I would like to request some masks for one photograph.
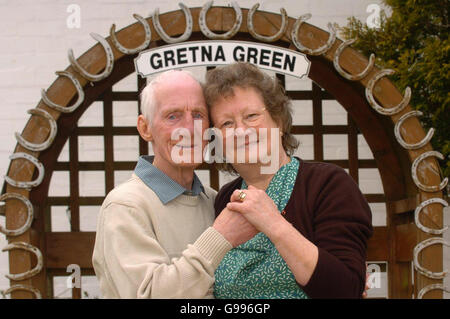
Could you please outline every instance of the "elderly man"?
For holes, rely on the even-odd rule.
[[[240,215],[225,209],[214,222],[214,203],[216,192],[212,189],[202,185],[193,170],[201,164],[193,160],[197,147],[202,151],[206,143],[202,138],[201,146],[172,138],[180,131],[188,132],[192,136],[202,133],[209,126],[208,113],[201,86],[190,74],[184,71],[168,71],[160,75],[147,85],[141,94],[142,115],[138,116],[137,128],[142,138],[152,143],[155,157],[141,156],[131,178],[110,192],[105,199],[99,214],[96,239],[92,261],[104,298],[197,298],[212,297],[212,288],[214,281],[214,272],[225,254],[231,249],[252,238],[258,231]],[[181,161],[173,156],[182,152],[192,159]]]

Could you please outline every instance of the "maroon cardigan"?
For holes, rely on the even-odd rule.
[[[284,210],[286,220],[292,224],[300,233],[317,246],[319,252],[317,265],[309,281],[305,286],[299,285],[310,298],[361,298],[365,287],[366,275],[366,255],[367,241],[372,234],[372,222],[371,211],[365,198],[352,178],[340,167],[332,164],[316,162],[305,162],[298,158],[300,165],[293,192]],[[240,188],[243,179],[239,177],[221,188],[217,195],[215,202],[215,208],[216,216],[223,210],[228,202],[233,191]]]

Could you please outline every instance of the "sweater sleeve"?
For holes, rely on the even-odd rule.
[[[342,168],[336,167],[326,174],[326,170],[317,173],[313,178],[320,183],[316,193],[310,194],[313,198],[313,241],[319,252],[317,265],[308,283],[302,288],[312,298],[361,298],[365,285],[367,240],[372,235],[371,212],[366,200],[353,179]]]
[[[212,297],[211,288],[214,282],[214,272],[224,255],[230,250],[231,246],[225,238],[212,227],[207,228],[192,245],[188,245],[179,258],[170,259],[168,255],[158,242],[148,219],[134,207],[113,203],[104,208],[102,229],[103,235],[103,248],[105,280],[110,281],[119,298],[197,298]]]

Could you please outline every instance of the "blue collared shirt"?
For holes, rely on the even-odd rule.
[[[140,156],[134,172],[148,187],[152,189],[164,205],[183,194],[195,196],[199,195],[202,191],[206,195],[203,185],[195,173],[194,174],[192,189],[188,190],[172,179],[152,164],[153,162],[154,156],[143,155]]]

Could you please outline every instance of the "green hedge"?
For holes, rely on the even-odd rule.
[[[408,86],[412,89],[412,98],[410,103],[412,107],[425,113],[420,119],[424,128],[434,127],[436,131],[431,142],[434,149],[442,153],[446,158],[440,162],[444,177],[450,175],[450,136],[449,132],[450,122],[450,112],[449,108],[450,100],[450,40],[448,10],[449,12],[449,0],[383,0],[385,8],[380,11],[379,27],[371,27],[353,17],[349,18],[347,26],[340,28],[341,36],[346,39],[357,39],[353,47],[359,50],[367,56],[375,52],[377,66],[392,69],[396,71],[390,78],[401,92]]]

